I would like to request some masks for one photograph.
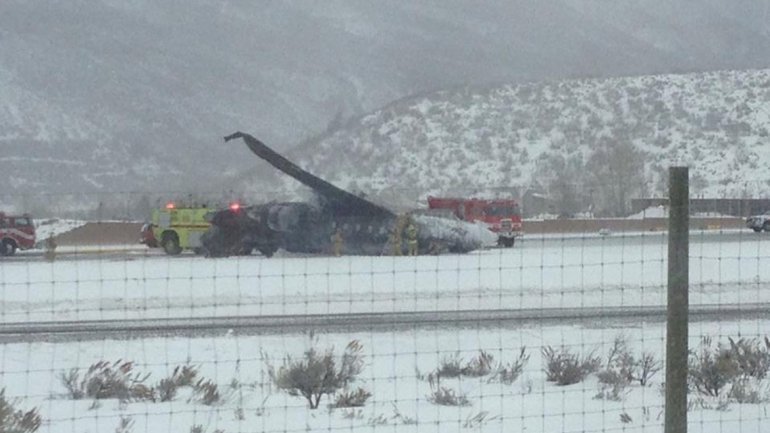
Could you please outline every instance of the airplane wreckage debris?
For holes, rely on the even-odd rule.
[[[216,257],[251,253],[255,249],[269,257],[279,249],[300,253],[331,253],[340,234],[343,241],[342,251],[346,254],[359,255],[379,255],[406,252],[408,240],[404,233],[407,226],[412,223],[416,229],[419,254],[433,254],[443,252],[464,253],[495,243],[496,236],[484,226],[442,216],[425,215],[416,213],[402,215],[342,189],[302,169],[249,134],[238,132],[225,137],[225,141],[241,138],[252,152],[276,168],[314,191],[318,199],[316,203],[304,202],[270,203],[218,211],[210,216],[211,228],[200,238],[208,255]]]

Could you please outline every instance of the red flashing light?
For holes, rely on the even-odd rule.
[[[166,204],[166,209],[172,210],[170,209],[175,209],[175,204],[172,202],[170,202]]]
[[[232,211],[236,212],[240,210],[241,206],[240,207],[240,203],[236,202],[232,203],[231,203],[229,207],[231,211]]]

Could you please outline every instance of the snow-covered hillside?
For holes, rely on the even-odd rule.
[[[0,10],[0,181],[20,194],[129,191],[140,192],[219,190],[231,187],[233,175],[255,165],[251,158],[238,158],[223,149],[221,137],[236,130],[248,131],[284,151],[304,139],[403,97],[463,85],[483,85],[585,77],[611,77],[669,72],[770,67],[769,1],[700,0],[697,5],[661,0],[548,0],[487,0],[482,3],[456,0],[329,1],[288,0],[267,2],[236,0],[213,2],[206,0],[107,0],[51,1],[2,0]],[[40,200],[46,206],[51,196]]]
[[[520,194],[532,188],[557,196],[564,183],[579,197],[621,193],[607,189],[625,183],[625,200],[636,196],[664,193],[666,168],[672,163],[691,166],[691,194],[712,197],[770,196],[770,70],[761,70],[607,79],[548,82],[479,89],[465,88],[402,100],[366,116],[346,128],[324,138],[317,145],[292,152],[303,167],[342,186],[384,198],[407,197],[413,201],[431,194],[489,192],[501,189]]]

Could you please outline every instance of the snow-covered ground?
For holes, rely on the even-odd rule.
[[[622,392],[620,402],[595,398],[600,389],[596,375],[579,384],[561,387],[545,380],[541,350],[543,346],[567,347],[574,353],[600,355],[605,361],[614,338],[623,334],[633,355],[650,352],[663,359],[665,324],[632,322],[598,327],[528,325],[509,328],[420,329],[385,332],[356,329],[316,335],[318,349],[334,347],[338,355],[348,342],[357,338],[363,345],[365,368],[352,388],[360,386],[373,394],[365,407],[353,409],[329,409],[330,400],[324,397],[318,410],[309,410],[303,398],[289,396],[271,385],[267,372],[267,362],[278,366],[285,355],[300,356],[310,345],[310,337],[301,334],[249,335],[226,334],[197,338],[181,337],[83,341],[60,343],[41,342],[0,344],[0,357],[3,366],[0,378],[9,398],[19,397],[18,408],[38,408],[46,420],[40,432],[112,433],[123,417],[134,421],[132,431],[149,433],[188,432],[193,425],[200,425],[209,433],[221,428],[225,433],[252,432],[318,432],[341,431],[442,433],[460,431],[503,432],[661,432],[663,420],[662,371],[655,375],[648,386],[632,385]],[[70,400],[58,376],[72,368],[83,370],[102,360],[135,360],[135,372],[151,374],[146,383],[154,386],[177,366],[188,363],[199,366],[201,375],[217,383],[225,402],[211,406],[190,400],[190,392],[183,391],[171,402],[133,402],[123,405],[115,400]],[[431,386],[424,376],[436,369],[444,359],[455,356],[467,361],[484,349],[502,362],[514,361],[523,346],[530,357],[520,378],[508,386],[485,377],[441,380],[441,385],[468,396],[468,407],[440,406],[430,403]],[[742,404],[731,402],[717,411],[717,400],[690,395],[693,406],[689,413],[690,432],[763,432],[768,420],[768,403]],[[741,321],[691,325],[690,340],[694,348],[705,334],[725,343],[728,336],[759,337],[770,325],[768,320]]]
[[[364,408],[329,410],[325,399],[320,410],[309,411],[303,399],[286,395],[269,384],[265,358],[278,365],[285,355],[300,356],[308,346],[309,336],[298,334],[240,335],[232,333],[202,337],[139,338],[126,340],[82,340],[58,343],[34,342],[0,344],[0,385],[20,408],[38,407],[46,420],[41,432],[112,433],[124,417],[134,421],[132,432],[188,432],[193,425],[202,425],[206,432],[317,432],[342,431],[437,432],[465,431],[590,432],[606,431],[661,432],[663,399],[660,390],[663,374],[659,372],[649,387],[630,386],[619,401],[595,399],[600,387],[594,375],[582,383],[561,388],[545,381],[540,348],[567,346],[574,352],[606,355],[614,338],[622,331],[635,355],[647,350],[662,359],[665,330],[664,323],[598,322],[591,325],[519,325],[507,328],[481,327],[379,331],[351,329],[318,335],[318,348],[335,347],[338,352],[352,339],[363,343],[366,365],[358,383],[374,395]],[[159,255],[116,258],[61,259],[51,263],[25,256],[0,263],[1,322],[248,315],[561,307],[665,305],[666,245],[664,233],[580,237],[526,236],[514,248],[483,251],[472,254],[416,257],[248,257],[209,259],[188,255],[171,258]],[[765,285],[770,281],[770,238],[763,234],[728,232],[718,235],[706,233],[691,236],[691,304],[757,303],[770,301]],[[67,398],[59,376],[72,368],[83,370],[99,360],[135,360],[137,372],[149,373],[151,386],[186,362],[200,366],[202,375],[215,381],[226,401],[212,407],[191,400],[186,390],[173,401],[163,403],[74,400]],[[511,362],[523,346],[531,356],[523,374],[512,386],[482,378],[444,379],[440,384],[468,395],[469,407],[436,406],[429,401],[430,383],[422,377],[438,367],[442,359],[458,355],[466,361],[483,349],[502,362]],[[692,397],[698,403],[690,412],[690,432],[761,432],[767,421],[767,403],[720,406],[720,402]],[[724,342],[727,337],[763,337],[770,320],[749,318],[740,321],[691,324],[691,347],[706,334]]]
[[[52,219],[35,219],[35,225],[36,237],[39,242],[41,242],[50,237],[54,237],[73,230],[86,224],[88,221],[78,220],[60,219],[54,218]]]
[[[106,319],[349,313],[446,310],[626,306],[659,306],[665,303],[667,245],[662,233],[626,235],[615,234],[605,237],[524,237],[511,249],[496,249],[464,255],[405,257],[276,257],[267,260],[260,256],[209,259],[188,255],[177,257],[139,255],[135,258],[106,259],[94,254],[78,260],[61,260],[51,263],[40,260],[17,260],[0,263],[0,322]],[[692,236],[690,250],[691,304],[713,304],[770,302],[770,293],[764,286],[770,279],[770,242],[764,234],[732,232],[721,235]]]

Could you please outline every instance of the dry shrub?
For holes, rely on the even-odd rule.
[[[740,368],[733,355],[730,350],[719,344],[713,345],[712,340],[708,337],[704,337],[701,341],[699,350],[692,353],[690,357],[688,373],[691,386],[695,388],[701,394],[713,397],[719,397],[724,388],[740,375]]]
[[[581,382],[590,374],[597,371],[601,363],[600,359],[592,355],[588,355],[582,358],[576,354],[571,353],[568,349],[563,348],[557,353],[551,346],[547,346],[542,349],[542,354],[546,363],[545,372],[547,381],[555,382],[557,385],[564,386]]]
[[[217,384],[210,380],[202,378],[193,386],[194,393],[193,396],[193,400],[199,401],[199,402],[209,406],[219,403],[222,399]]]
[[[732,384],[728,397],[738,403],[755,404],[763,403],[767,401],[766,391],[762,385],[760,380],[749,377],[742,377],[735,380]]]
[[[432,374],[428,376],[431,392],[428,396],[429,401],[435,404],[446,406],[467,406],[471,404],[464,393],[460,392],[456,392],[452,389],[441,386],[440,382],[441,380],[441,376],[437,374]]]
[[[469,415],[462,424],[463,428],[470,429],[479,429],[489,422],[501,419],[500,415],[489,416],[491,414],[487,411],[482,411],[473,415]]]
[[[472,359],[462,368],[461,373],[463,376],[474,377],[479,377],[489,375],[494,369],[494,357],[486,351],[481,350],[478,356]]]
[[[525,351],[525,348],[522,348],[518,358],[511,363],[505,364],[495,361],[494,356],[486,351],[480,350],[478,355],[470,360],[466,363],[456,354],[450,357],[445,357],[442,361],[439,367],[432,375],[443,378],[453,378],[462,376],[469,377],[481,377],[491,375],[488,382],[499,381],[508,384],[513,383],[520,375],[529,358]]]
[[[655,355],[649,352],[644,352],[640,360],[636,364],[634,379],[639,381],[640,385],[647,386],[652,378],[662,369],[662,362],[655,357]]]
[[[154,390],[143,383],[148,379],[149,374],[143,375],[133,370],[134,366],[133,362],[119,360],[113,363],[102,360],[90,366],[81,379],[79,369],[73,369],[60,375],[60,379],[64,385],[72,399],[92,398],[97,399],[117,399],[121,401],[144,400],[155,400]]]
[[[6,399],[5,394],[5,388],[0,391],[0,433],[32,433],[38,430],[42,423],[42,418],[37,409],[33,409],[26,411],[15,408],[15,403]]]
[[[190,429],[190,433],[206,433],[206,429],[201,425],[193,425]],[[213,433],[224,433],[226,432],[222,429],[218,429],[213,431]]]
[[[759,340],[742,338],[737,341],[728,337],[728,344],[714,343],[710,338],[704,337],[701,341],[699,350],[691,354],[689,364],[689,378],[690,386],[703,395],[724,400],[731,400],[740,403],[761,403],[767,400],[766,393],[762,382],[767,376],[770,369],[770,341],[765,337],[763,345]]]
[[[463,373],[462,361],[457,353],[451,356],[447,356],[443,358],[438,369],[437,369],[435,373],[440,376],[446,378],[452,378],[461,376]]]
[[[765,337],[763,346],[759,341],[752,339],[746,339],[742,338],[736,341],[731,338],[728,338],[731,353],[742,375],[759,379],[764,379],[770,370],[770,340]]]
[[[338,363],[332,348],[320,353],[313,347],[307,350],[302,358],[294,359],[288,355],[285,359],[282,366],[277,369],[268,363],[268,373],[271,379],[278,389],[282,389],[292,396],[302,396],[307,400],[311,409],[317,408],[323,395],[332,394],[354,381],[363,368],[363,348],[358,340],[353,340],[347,346]]]
[[[176,384],[176,385],[181,387],[188,386],[193,386],[196,382],[199,375],[199,367],[187,364],[188,365],[179,366],[175,367],[171,378]]]
[[[131,433],[134,425],[134,420],[130,417],[125,417],[121,416],[118,426],[115,431],[115,433]]]
[[[621,401],[623,398],[627,387],[630,383],[629,377],[620,373],[616,370],[603,370],[597,374],[599,381],[600,390],[595,396],[594,398],[615,401]]]
[[[489,381],[498,381],[508,385],[513,384],[523,372],[523,370],[529,359],[529,356],[526,352],[526,348],[522,346],[518,358],[512,362],[504,365],[501,362],[495,369],[494,375],[491,377]]]
[[[336,408],[342,408],[363,407],[367,400],[373,395],[368,391],[360,387],[353,391],[344,391],[337,394],[335,401],[332,406]]]
[[[464,393],[457,393],[452,389],[441,386],[436,387],[431,389],[431,393],[428,397],[429,401],[435,404],[446,406],[469,406],[470,402]]]
[[[171,376],[163,379],[155,387],[159,400],[163,402],[173,400],[180,388],[187,387],[193,388],[194,395],[193,398],[200,401],[205,404],[210,405],[218,402],[220,398],[217,385],[210,381],[200,377],[199,371],[199,367],[188,364],[175,367]]]
[[[163,378],[156,387],[156,392],[157,390],[159,400],[162,402],[166,402],[170,401],[174,399],[177,393],[179,388],[177,384],[173,379],[169,378]]]

